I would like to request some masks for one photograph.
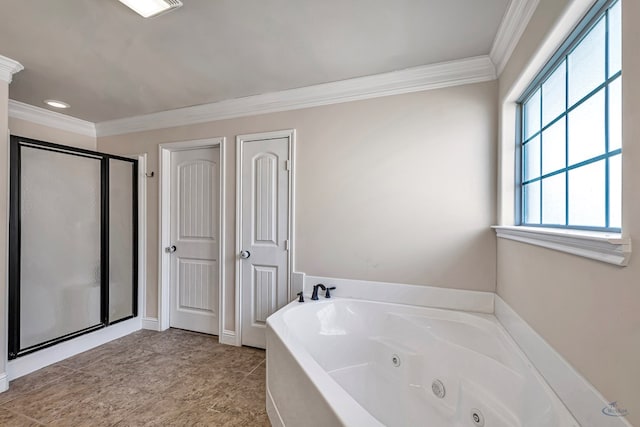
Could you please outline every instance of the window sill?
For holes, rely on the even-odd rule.
[[[619,266],[627,266],[631,253],[631,239],[618,233],[614,233],[560,229],[519,226],[491,226],[496,232],[497,237],[526,243],[580,256]]]

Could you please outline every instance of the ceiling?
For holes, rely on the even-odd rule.
[[[440,62],[488,54],[510,0],[183,0],[184,7],[152,19],[143,19],[116,0],[15,1],[3,0],[0,21],[0,54],[18,61],[26,68],[15,76],[10,88],[10,99],[45,108],[43,99],[60,99],[72,105],[62,113],[93,122],[98,122],[358,77]]]

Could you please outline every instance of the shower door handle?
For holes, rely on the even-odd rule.
[[[175,245],[171,245],[173,246],[166,247],[165,250],[166,252],[171,254],[172,253],[176,252],[177,248]]]

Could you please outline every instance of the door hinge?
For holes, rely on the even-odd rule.
[[[291,169],[291,161],[289,160],[285,160],[285,170],[290,171]]]
[[[290,242],[288,239],[284,241],[285,246],[285,250],[288,251],[289,251],[290,247]]]

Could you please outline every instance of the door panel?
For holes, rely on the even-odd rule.
[[[175,246],[171,261],[171,301],[170,326],[212,334],[218,334],[219,246],[218,238],[219,230],[219,147],[172,152],[171,213],[171,245]]]
[[[289,138],[280,138],[243,142],[242,165],[242,216],[241,220],[242,234],[242,250],[250,253],[249,258],[243,259],[241,268],[242,304],[242,344],[265,348],[265,323],[267,317],[288,302],[289,256],[287,246],[289,235],[289,174],[286,163],[289,159]]]

